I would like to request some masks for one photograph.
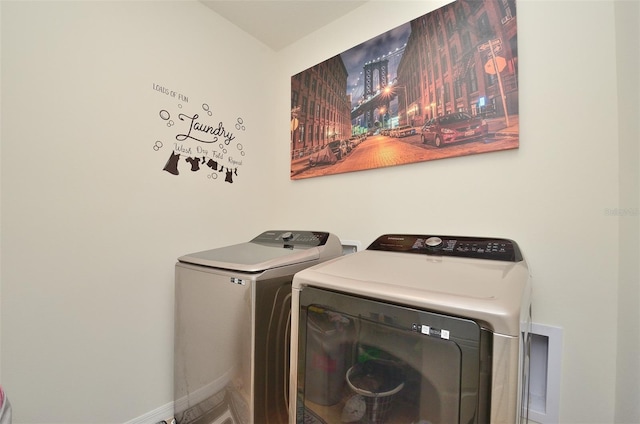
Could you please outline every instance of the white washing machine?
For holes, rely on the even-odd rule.
[[[531,285],[528,267],[515,241],[497,238],[388,234],[378,238],[365,250],[320,264],[297,273],[293,281],[291,363],[290,423],[322,424],[345,422],[372,423],[471,424],[527,422],[529,329],[531,321]]]
[[[291,286],[293,275],[302,269],[342,255],[342,247],[338,237],[328,232],[306,231],[266,231],[248,242],[181,256],[175,268],[174,416],[178,424],[253,423],[258,424],[287,422],[288,401]]]

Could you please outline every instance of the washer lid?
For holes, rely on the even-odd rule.
[[[266,231],[249,242],[198,252],[182,256],[177,259],[181,262],[215,268],[257,273],[269,269],[318,260],[331,233],[304,231]],[[335,249],[334,242],[331,248]]]

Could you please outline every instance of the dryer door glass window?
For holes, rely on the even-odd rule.
[[[487,396],[490,370],[490,357],[481,360],[481,339],[488,337],[474,321],[429,312],[341,293],[305,287],[300,293],[296,422],[301,423],[311,422],[410,423],[424,422],[437,423],[477,423],[488,422]]]

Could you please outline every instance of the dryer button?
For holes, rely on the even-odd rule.
[[[442,246],[443,242],[441,238],[439,237],[429,237],[425,242],[428,248],[434,249]]]

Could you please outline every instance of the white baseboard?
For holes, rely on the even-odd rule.
[[[226,387],[231,380],[231,376],[237,372],[234,368],[224,374],[214,381],[190,393],[188,397],[186,396],[164,405],[139,417],[133,419],[123,424],[157,424],[163,421],[168,420],[174,417],[174,410],[183,411],[191,405],[195,405],[203,401]]]
[[[174,410],[174,402],[170,402],[164,405],[144,414],[123,424],[156,424],[163,421],[173,418]]]

